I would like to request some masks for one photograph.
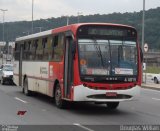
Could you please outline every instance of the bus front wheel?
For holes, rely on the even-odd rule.
[[[118,107],[119,103],[120,102],[107,102],[106,105],[107,103],[107,108],[110,109],[116,109]]]
[[[55,99],[55,103],[58,108],[62,109],[66,107],[66,101],[62,99],[62,92],[59,84],[57,84],[55,88],[55,94],[54,95]]]

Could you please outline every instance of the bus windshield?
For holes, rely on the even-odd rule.
[[[137,55],[136,40],[132,40],[116,39],[103,39],[97,38],[99,39],[89,38],[79,38],[78,41],[79,53],[80,73],[81,75],[85,75],[104,76],[133,76],[137,75]]]

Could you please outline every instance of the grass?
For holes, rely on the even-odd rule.
[[[146,71],[143,72],[148,73],[157,73],[155,74],[160,73],[160,67],[147,67]]]

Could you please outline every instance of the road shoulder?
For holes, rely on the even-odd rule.
[[[140,86],[143,88],[155,90],[160,91],[160,84],[144,84],[144,83]]]

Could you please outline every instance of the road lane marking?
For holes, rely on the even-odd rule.
[[[156,98],[151,98],[154,100],[160,101],[160,99]]]
[[[17,97],[14,97],[15,99],[20,101],[24,103],[28,103],[28,102],[21,99]]]
[[[77,126],[84,129],[88,131],[95,131],[91,129],[82,125],[78,123],[73,123],[73,125]]]

